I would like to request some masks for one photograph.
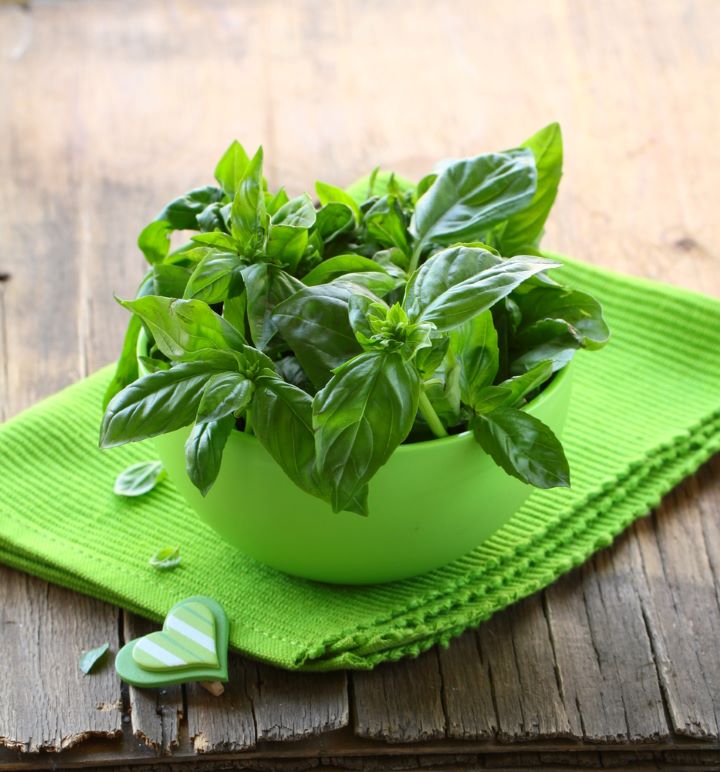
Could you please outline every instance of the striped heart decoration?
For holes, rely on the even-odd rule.
[[[142,668],[154,671],[161,671],[194,666],[217,667],[219,663],[215,639],[215,619],[211,611],[199,601],[189,601],[173,608],[166,617],[162,631],[152,633],[138,640],[133,649],[132,654],[134,661]]]
[[[165,618],[162,630],[132,640],[120,649],[115,660],[116,671],[125,682],[142,687],[157,687],[194,681],[228,681],[227,656],[229,633],[229,624],[225,612],[217,602],[205,596],[194,596],[179,602],[172,607]]]

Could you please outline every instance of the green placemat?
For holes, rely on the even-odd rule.
[[[111,371],[106,369],[48,399],[0,427],[0,468],[4,477],[0,499],[0,561],[159,620],[178,599],[196,594],[211,595],[223,605],[231,621],[231,645],[240,651],[284,667],[304,669],[367,668],[443,643],[509,604],[540,589],[602,547],[637,517],[647,513],[660,497],[720,448],[720,301],[670,287],[627,277],[566,260],[564,281],[596,294],[604,304],[613,337],[606,350],[577,355],[569,419],[564,437],[573,477],[572,490],[537,491],[506,527],[472,553],[446,567],[413,580],[362,588],[333,587],[287,577],[255,562],[226,545],[193,515],[167,480],[147,496],[134,500],[120,499],[111,493],[115,475],[129,463],[153,457],[151,446],[128,446],[103,453],[96,449],[101,396]],[[183,563],[174,571],[158,572],[146,563],[158,547],[180,544]]]

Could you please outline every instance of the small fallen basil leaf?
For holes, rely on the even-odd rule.
[[[105,643],[98,647],[87,651],[83,651],[79,661],[79,669],[86,675],[90,673],[98,662],[104,657],[109,648],[109,643]]]
[[[176,546],[177,547],[166,547],[159,550],[149,559],[149,564],[155,568],[162,570],[176,567],[181,561],[180,548]]]
[[[166,474],[160,461],[149,461],[133,464],[122,471],[116,478],[113,490],[116,495],[128,497],[135,497],[143,495],[155,488],[157,484],[165,478]]]

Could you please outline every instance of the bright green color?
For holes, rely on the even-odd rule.
[[[221,471],[212,489],[204,498],[186,475],[184,446],[189,428],[156,437],[154,444],[173,483],[200,517],[228,541],[255,559],[296,576],[339,584],[366,584],[407,578],[443,565],[465,554],[504,524],[532,492],[533,488],[505,474],[466,431],[462,435],[399,446],[369,484],[370,515],[363,518],[348,512],[334,513],[327,503],[298,489],[286,476],[255,437],[234,430],[225,447]],[[538,417],[560,436],[569,401],[572,372],[564,371],[521,413]]]
[[[79,669],[86,675],[91,673],[94,668],[104,657],[109,648],[109,643],[107,642],[93,649],[87,651],[83,651],[79,661]]]
[[[292,578],[253,561],[222,541],[190,511],[168,481],[145,496],[130,500],[112,494],[113,479],[127,465],[148,458],[148,449],[136,444],[100,453],[96,447],[101,398],[111,375],[110,368],[39,404],[0,428],[0,456],[5,479],[0,503],[0,560],[55,582],[100,597],[160,621],[175,602],[199,592],[213,596],[232,620],[231,646],[282,667],[323,670],[346,667],[363,668],[418,652],[461,633],[514,601],[539,590],[604,546],[631,522],[657,504],[660,497],[720,449],[720,300],[566,261],[564,282],[599,297],[614,335],[609,345],[600,352],[580,352],[574,362],[572,397],[563,439],[572,472],[572,488],[536,491],[506,526],[466,557],[422,577],[389,585],[337,588]],[[181,544],[183,563],[173,571],[157,572],[146,561],[161,544]]]
[[[139,687],[158,687],[194,681],[228,681],[227,657],[229,636],[229,622],[224,610],[213,598],[202,596],[194,596],[177,602],[169,611],[163,623],[163,629],[130,641],[118,653],[115,660],[115,668],[119,676],[126,682]]]

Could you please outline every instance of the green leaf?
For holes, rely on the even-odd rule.
[[[350,325],[348,314],[348,300],[352,293],[350,289],[338,285],[325,284],[302,289],[276,307],[273,313],[273,319],[282,336],[294,352],[311,381],[318,388],[324,385],[331,377],[332,371],[362,350]]]
[[[236,140],[234,140],[222,157],[215,168],[214,176],[228,197],[233,198],[239,183],[242,178],[249,163],[249,157],[241,144]]]
[[[313,495],[323,497],[315,473],[315,446],[312,422],[312,400],[306,392],[277,378],[263,377],[258,379],[253,408],[253,429],[261,443],[293,482],[303,490]]]
[[[138,315],[151,331],[158,347],[164,355],[173,360],[187,361],[197,358],[198,354],[206,349],[225,350],[229,349],[240,350],[244,343],[244,336],[214,311],[205,302],[198,300],[185,300],[152,296],[146,296],[132,301],[119,301],[122,305]]]
[[[220,251],[227,252],[236,253],[238,245],[232,237],[226,233],[217,231],[196,234],[191,237],[192,243],[202,246],[212,247]]]
[[[244,286],[242,271],[246,264],[236,253],[220,251],[210,248],[196,266],[188,280],[184,293],[185,299],[192,299],[201,300],[209,304],[218,303],[242,293]]]
[[[185,452],[186,470],[191,481],[204,497],[207,494],[217,478],[220,469],[224,448],[235,424],[234,416],[227,415],[222,418],[195,424],[185,444]]]
[[[472,406],[474,412],[480,415],[489,413],[500,407],[507,406],[511,406],[512,401],[512,390],[499,386],[490,385],[481,390],[477,395]]]
[[[182,298],[187,284],[193,270],[187,267],[169,263],[156,263],[153,267],[153,294],[173,298]]]
[[[132,315],[124,339],[120,356],[116,364],[113,376],[107,387],[103,397],[102,407],[104,411],[111,399],[124,388],[138,378],[137,345],[142,325],[139,317]]]
[[[330,202],[319,209],[316,214],[316,219],[315,230],[320,236],[324,242],[330,242],[342,234],[353,230],[355,223],[355,219],[354,210],[349,206],[345,204],[337,202]]]
[[[521,146],[530,149],[534,155],[537,172],[537,187],[531,202],[526,208],[510,216],[502,229],[499,242],[502,253],[506,255],[513,255],[522,252],[524,247],[537,246],[541,237],[544,225],[555,200],[562,174],[563,154],[562,136],[559,124],[552,123],[539,131]]]
[[[441,330],[450,330],[486,310],[505,297],[526,280],[540,272],[560,265],[542,258],[530,256],[518,256],[504,260],[482,249],[462,247],[458,247],[436,253],[424,263],[411,280],[406,291],[405,306],[411,318],[434,323]]]
[[[83,651],[79,661],[79,669],[86,675],[92,672],[93,668],[104,658],[109,648],[109,644],[107,642],[98,647],[87,651]]]
[[[307,194],[303,194],[289,201],[276,212],[271,219],[272,225],[283,225],[294,228],[309,229],[316,223],[316,212],[311,199]]]
[[[148,461],[133,464],[122,471],[116,478],[113,491],[116,495],[128,497],[135,497],[143,495],[154,489],[158,483],[164,479],[166,474],[161,461]]]
[[[518,374],[523,373],[546,361],[551,362],[553,372],[560,370],[572,360],[577,350],[582,347],[582,340],[574,329],[563,320],[542,320],[521,331],[512,341],[511,358],[510,368],[512,373]]]
[[[369,237],[386,247],[397,247],[405,253],[409,253],[405,220],[401,209],[393,196],[384,196],[375,202],[365,214],[363,222]]]
[[[168,254],[170,249],[170,234],[173,229],[168,222],[160,220],[161,221],[153,221],[142,230],[138,238],[138,245],[145,257],[148,263],[152,265],[163,261]]]
[[[494,153],[452,162],[445,167],[431,186],[418,200],[410,226],[410,232],[420,244],[428,243],[449,244],[460,241],[481,240],[492,226],[506,219],[516,212],[528,206],[536,190],[536,174],[533,153],[526,148],[502,153]]]
[[[236,329],[244,332],[245,328],[245,322],[247,306],[247,300],[246,293],[243,291],[240,295],[226,299],[223,303],[222,317]]]
[[[312,286],[327,283],[337,278],[349,273],[355,274],[363,272],[381,272],[387,274],[384,268],[374,260],[355,254],[345,254],[335,256],[323,261],[301,279],[305,285]]]
[[[460,381],[461,375],[460,368],[454,365],[450,366],[445,363],[438,368],[430,379],[426,381],[423,387],[430,402],[437,415],[441,420],[445,427],[452,427],[458,425],[461,419],[461,396]]]
[[[546,285],[533,289],[527,293],[519,296],[516,300],[522,316],[522,326],[521,333],[539,322],[550,320],[562,320],[576,333],[585,347],[592,349],[601,348],[609,340],[609,330],[604,320],[600,304],[589,294],[560,286],[550,286]]]
[[[266,192],[265,197],[267,213],[272,216],[283,206],[289,202],[289,198],[284,188],[281,188],[274,196]]]
[[[386,171],[376,168],[373,172],[362,177],[351,184],[345,190],[359,205],[373,196],[383,196],[387,194],[391,185],[394,184],[400,191],[405,192],[411,191],[414,186],[412,182],[394,172]]]
[[[527,394],[537,389],[549,379],[552,375],[554,370],[552,362],[546,360],[540,362],[522,374],[503,381],[499,386],[507,390],[508,392],[507,398],[503,405],[509,407],[516,407],[521,404]]]
[[[317,180],[316,185],[316,191],[321,204],[325,206],[331,203],[338,203],[343,204],[351,209],[353,213],[356,223],[360,220],[361,214],[358,204],[353,197],[340,188]]]
[[[128,386],[111,400],[103,417],[100,436],[100,447],[107,448],[117,446],[128,442],[142,440],[181,428],[193,422],[203,390],[209,378],[220,370],[213,362],[197,361],[177,365],[168,370],[163,370],[144,376]]]
[[[243,375],[238,372],[225,372],[212,375],[205,386],[198,406],[195,424],[219,420],[231,414],[239,414],[245,410],[253,395],[253,383]]]
[[[164,570],[173,568],[181,563],[180,549],[177,545],[173,547],[167,547],[159,549],[148,561],[150,565],[159,570]]]
[[[330,487],[330,498],[334,511],[343,511],[410,432],[417,412],[420,386],[419,378],[413,366],[396,353],[370,352],[355,357],[337,371],[323,389],[316,394],[313,404],[313,422],[316,432],[317,468],[321,480]]]
[[[158,372],[160,370],[166,370],[170,368],[170,364],[168,361],[146,356],[138,356],[137,359],[144,369],[146,373]]]
[[[403,284],[402,280],[392,276],[382,270],[371,271],[353,272],[341,275],[333,280],[333,283],[348,287],[351,291],[355,288],[360,287],[364,288],[378,297],[383,297],[395,289]]]
[[[439,175],[435,173],[431,173],[423,177],[417,184],[415,192],[415,199],[416,201],[422,197],[430,188],[434,183]]]
[[[220,202],[223,196],[223,191],[213,185],[192,190],[170,202],[158,216],[155,220],[167,222],[172,230],[199,230],[198,218],[210,205]]]
[[[480,392],[494,380],[499,368],[499,353],[497,333],[494,326],[492,314],[488,309],[464,323],[450,333],[451,349],[460,364],[460,384],[462,400],[465,404],[473,406]]]
[[[275,266],[264,263],[257,263],[243,270],[243,277],[246,289],[248,320],[252,337],[256,347],[262,350],[266,347],[277,331],[277,327],[273,312],[276,306],[302,289],[304,285],[284,271]]]
[[[476,440],[501,468],[509,474],[527,483],[540,488],[569,487],[570,481],[568,463],[560,443],[549,427],[534,417],[520,410],[509,408],[499,408],[486,415],[475,416],[470,423]]]
[[[262,173],[263,163],[263,151],[260,147],[255,155],[248,164],[243,175],[238,184],[232,204],[231,211],[231,235],[240,244],[242,253],[247,256],[252,254],[262,243],[267,225]]]

